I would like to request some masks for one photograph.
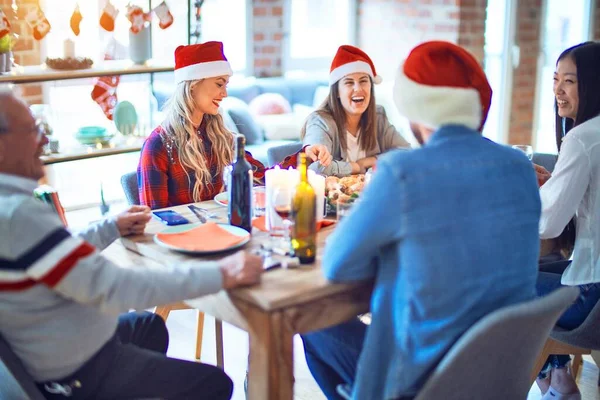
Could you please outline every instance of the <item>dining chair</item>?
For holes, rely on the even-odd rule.
[[[130,172],[123,175],[120,180],[127,201],[129,205],[140,205],[139,194],[137,176],[137,172],[133,171],[135,172]]]
[[[279,146],[275,146],[267,149],[267,157],[269,166],[273,166],[283,161],[286,157],[295,153],[302,149],[302,142],[298,141],[298,142],[287,143]]]
[[[139,194],[137,178],[137,172],[130,172],[125,174],[121,178],[121,183],[127,200],[130,205],[139,205]],[[224,363],[223,354],[223,344],[222,321],[215,319],[215,332],[216,342],[217,366],[223,368]],[[204,313],[198,311],[197,318],[197,334],[195,354],[195,358],[199,360],[201,357],[202,343],[203,339]],[[166,321],[171,311],[191,308],[183,303],[176,303],[176,304],[157,306],[154,312],[161,316]]]
[[[542,350],[531,373],[531,381],[533,382],[550,354],[565,354],[574,355],[571,371],[573,378],[576,378],[580,367],[583,362],[582,355],[588,355],[594,350],[600,350],[600,301],[599,301],[581,325],[573,330],[566,330],[556,326],[552,330]]]
[[[0,399],[7,399],[5,400],[18,399],[43,400],[46,398],[37,387],[31,375],[27,372],[18,356],[14,353],[10,346],[2,336],[0,336]]]
[[[525,400],[531,387],[528,375],[549,333],[559,316],[577,297],[579,290],[573,287],[564,287],[546,296],[499,309],[482,318],[464,333],[450,349],[435,368],[414,400],[477,400],[481,399],[494,400]],[[345,398],[349,399],[350,388],[341,386],[337,393],[346,393]]]
[[[556,154],[544,153],[534,153],[533,155],[532,162],[543,167],[550,172],[553,172],[558,156]]]

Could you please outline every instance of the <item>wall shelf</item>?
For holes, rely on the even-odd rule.
[[[11,83],[20,84],[64,80],[87,78],[118,75],[127,75],[149,73],[169,72],[174,70],[174,64],[158,60],[150,60],[141,65],[135,64],[129,60],[110,60],[94,64],[90,69],[72,70],[55,70],[48,67],[44,64],[34,66],[14,67],[11,72],[4,74],[0,74],[0,83]]]

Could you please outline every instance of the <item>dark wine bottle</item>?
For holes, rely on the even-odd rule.
[[[228,210],[230,224],[244,229],[250,233],[252,229],[252,196],[253,174],[251,166],[245,157],[245,137],[239,134],[236,138],[236,147],[235,145],[236,158],[232,165],[230,178]]]
[[[300,181],[295,189],[292,202],[292,208],[291,212],[294,223],[292,227],[292,248],[302,264],[314,263],[316,255],[316,238],[317,232],[316,209],[316,193],[308,181],[307,167],[308,167],[306,155],[300,152],[298,164],[298,168],[300,175]]]

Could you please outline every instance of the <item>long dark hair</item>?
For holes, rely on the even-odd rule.
[[[337,128],[340,147],[347,150],[346,133],[346,114],[339,97],[339,86],[340,80],[330,86],[330,93],[316,111],[320,115],[325,117],[330,116],[334,121]],[[366,109],[361,116],[360,123],[361,134],[359,138],[359,148],[367,152],[375,147],[377,143],[377,116],[374,85],[373,80],[369,77],[371,79],[370,102]],[[306,135],[307,121],[305,121],[301,131],[301,139]]]
[[[558,112],[558,105],[555,97],[555,125],[557,149],[560,154],[560,151],[563,139],[572,128],[600,115],[600,76],[599,72],[600,66],[600,43],[596,42],[588,41],[569,48],[562,52],[557,61],[557,63],[564,59],[570,58],[576,66],[577,73],[578,104],[575,119],[561,117]],[[557,239],[557,243],[564,257],[569,258],[574,247],[576,231],[574,216]]]

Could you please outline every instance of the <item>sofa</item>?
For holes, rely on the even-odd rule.
[[[246,137],[247,149],[255,158],[269,166],[267,150],[271,148],[299,141],[301,129],[306,118],[326,96],[329,90],[328,81],[310,78],[287,78],[283,77],[263,78],[232,78],[228,86],[228,97],[221,102],[221,113],[228,129],[236,133],[242,134]],[[272,113],[265,112],[257,113],[258,107],[254,106],[267,94],[271,94],[271,98],[278,98],[286,103],[288,109],[284,110],[277,109]],[[173,86],[164,81],[156,82],[154,93],[160,110],[172,92]]]

